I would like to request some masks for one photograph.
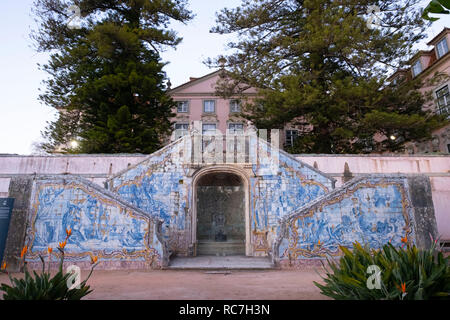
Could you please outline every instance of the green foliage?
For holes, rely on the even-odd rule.
[[[449,258],[444,258],[442,252],[436,250],[435,244],[429,250],[420,250],[413,246],[409,245],[405,248],[396,248],[390,243],[377,250],[371,249],[367,246],[363,247],[356,242],[352,250],[340,246],[343,254],[338,263],[328,259],[328,269],[325,265],[326,275],[323,279],[326,284],[313,283],[320,289],[322,294],[340,300],[416,300],[439,299],[450,299],[450,273]],[[378,266],[381,271],[381,289],[369,289],[367,282],[371,274],[367,268],[372,265]],[[404,284],[405,292],[401,291]]]
[[[425,20],[436,21],[440,19],[438,18],[429,17],[428,13],[443,14],[449,14],[450,12],[450,11],[445,9],[450,9],[450,0],[432,0],[424,10],[422,16]]]
[[[164,65],[158,51],[167,46],[175,46],[182,40],[171,30],[166,28],[171,21],[186,22],[192,18],[191,13],[187,10],[185,1],[129,0],[79,0],[74,3],[80,8],[83,22],[80,29],[70,29],[67,25],[70,15],[67,11],[73,0],[35,0],[34,14],[39,24],[39,29],[31,34],[38,51],[51,52],[50,62],[40,67],[51,76],[44,83],[47,89],[39,96],[42,102],[59,110],[61,114],[57,120],[49,123],[43,134],[46,141],[41,147],[49,153],[62,146],[59,152],[76,153],[151,153],[160,148],[163,140],[172,130],[170,120],[174,103],[167,94],[166,75],[162,70]],[[69,142],[74,139],[79,140],[79,148],[72,149]]]
[[[32,274],[25,270],[25,275],[24,279],[12,278],[12,287],[1,283],[0,290],[4,292],[3,300],[79,300],[93,291],[83,282],[79,289],[74,288],[69,290],[67,286],[67,280],[71,277],[69,273],[63,275],[61,271],[51,278],[49,273],[37,274],[34,270]]]
[[[0,291],[4,291],[3,300],[79,300],[85,296],[92,292],[87,284],[87,282],[97,264],[93,265],[87,278],[81,282],[79,288],[74,287],[69,289],[68,284],[72,274],[70,273],[63,274],[64,251],[58,247],[61,253],[58,271],[52,278],[49,271],[45,272],[45,262],[44,257],[40,256],[43,265],[41,275],[34,271],[31,274],[24,263],[24,278],[14,278],[10,276],[11,285],[3,284],[0,285]]]
[[[20,259],[23,263],[24,279],[14,278],[8,273],[6,261],[1,267],[0,272],[8,274],[12,286],[5,284],[0,284],[0,291],[4,291],[3,300],[78,300],[92,292],[87,284],[88,280],[92,274],[94,269],[97,266],[98,256],[91,257],[91,262],[92,266],[89,275],[84,281],[77,284],[76,279],[77,275],[70,273],[63,274],[64,252],[64,248],[72,233],[72,229],[66,229],[66,237],[64,241],[59,243],[58,249],[60,252],[60,261],[57,273],[51,278],[50,267],[52,248],[48,247],[49,259],[49,264],[47,272],[45,270],[45,260],[40,254],[39,257],[42,263],[42,270],[41,275],[34,271],[31,275],[27,268],[26,255],[29,246],[24,246],[21,252]]]
[[[425,24],[418,6],[419,0],[407,1],[349,0],[341,1],[323,0],[293,1],[261,0],[255,1],[243,0],[242,5],[234,9],[223,9],[217,18],[218,26],[212,30],[220,34],[237,33],[239,41],[229,44],[234,53],[226,58],[227,76],[223,78],[217,91],[223,96],[228,96],[252,86],[260,89],[261,98],[254,103],[244,106],[244,116],[260,128],[282,128],[289,123],[300,127],[301,133],[296,144],[290,151],[296,153],[368,153],[400,150],[406,141],[429,139],[431,131],[447,123],[443,118],[421,110],[428,97],[417,90],[423,85],[419,79],[404,81],[395,86],[390,86],[386,75],[407,65],[407,59],[414,54],[413,45],[425,37]],[[367,24],[368,8],[375,5],[380,8],[381,26],[369,28]],[[212,65],[220,65],[219,59],[207,61]],[[389,136],[396,136],[395,142]]]

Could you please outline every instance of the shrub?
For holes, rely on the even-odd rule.
[[[436,240],[433,246],[426,250],[420,250],[413,245],[404,245],[400,248],[396,248],[390,242],[378,250],[370,249],[367,245],[363,247],[358,242],[354,243],[352,251],[344,247],[340,247],[343,253],[338,264],[334,260],[327,259],[329,269],[324,265],[327,277],[322,277],[325,283],[324,285],[314,282],[324,295],[341,300],[397,300],[407,300],[450,299],[450,276],[449,257],[445,258],[440,250],[436,250]],[[379,290],[368,284],[376,277],[371,277],[375,272],[367,268],[372,265],[377,266],[381,272],[380,277]],[[401,240],[406,243],[405,238]]]
[[[68,285],[71,273],[63,274],[64,248],[71,233],[70,228],[67,232],[67,236],[65,241],[59,244],[58,250],[60,251],[60,259],[58,271],[52,278],[50,274],[50,260],[47,272],[45,270],[45,259],[39,254],[42,264],[42,271],[40,275],[34,270],[31,274],[27,269],[27,264],[24,260],[24,279],[12,278],[6,270],[5,262],[2,267],[2,272],[8,273],[10,279],[11,285],[3,284],[0,285],[0,291],[4,292],[3,299],[6,300],[79,300],[93,291],[87,286],[87,282],[97,264],[97,257],[92,257],[91,262],[92,266],[88,277],[80,283],[79,287],[73,287]],[[27,251],[26,245],[21,252],[21,259],[25,260],[25,255]],[[52,248],[48,248],[49,260],[52,252]]]

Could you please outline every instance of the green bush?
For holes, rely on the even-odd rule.
[[[342,300],[411,300],[450,299],[450,276],[449,257],[445,258],[440,250],[436,250],[436,242],[429,250],[419,250],[414,246],[408,245],[404,248],[396,248],[390,242],[378,250],[370,249],[367,245],[363,247],[357,242],[353,244],[353,251],[341,246],[343,254],[338,263],[328,259],[328,268],[324,265],[326,272],[326,277],[322,277],[325,283],[324,285],[314,282],[317,287],[321,289],[321,293],[332,298]],[[372,265],[378,266],[381,273],[379,289],[375,288],[369,289],[368,282],[372,283],[374,271],[367,268]]]
[[[13,278],[6,270],[6,263],[2,267],[2,272],[8,273],[10,279],[11,285],[3,284],[0,285],[0,291],[4,292],[3,297],[4,300],[78,300],[91,293],[90,286],[86,284],[97,264],[97,256],[91,259],[92,267],[88,276],[85,280],[80,283],[79,288],[69,288],[68,283],[71,273],[63,274],[64,251],[64,247],[71,233],[68,229],[66,240],[57,248],[60,252],[60,259],[58,271],[52,278],[49,269],[45,272],[45,259],[39,254],[42,264],[42,271],[40,275],[34,270],[31,274],[27,269],[27,265],[24,260],[24,279]],[[24,247],[21,254],[21,259],[25,260],[25,254],[28,247]],[[49,248],[49,258],[51,253],[51,248]]]

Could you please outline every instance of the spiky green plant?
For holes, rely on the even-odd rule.
[[[322,277],[325,284],[313,283],[320,289],[322,294],[338,300],[417,300],[440,299],[450,299],[450,276],[449,257],[445,258],[440,250],[436,250],[436,240],[431,248],[426,250],[420,250],[414,245],[404,245],[400,248],[396,248],[390,242],[378,250],[372,249],[367,245],[363,246],[356,241],[353,245],[353,250],[340,246],[343,254],[339,262],[327,258],[328,268],[324,265],[326,276]],[[368,271],[369,266],[378,266],[381,272],[379,290],[368,284],[373,273]]]
[[[40,275],[34,270],[31,274],[27,268],[27,264],[25,260],[25,255],[27,251],[27,246],[22,250],[21,257],[24,261],[24,278],[14,278],[6,271],[6,263],[3,264],[1,272],[8,274],[11,284],[12,285],[0,284],[0,291],[4,292],[3,297],[4,300],[79,300],[85,296],[92,292],[87,284],[88,280],[92,274],[94,269],[97,265],[97,256],[91,260],[92,266],[89,275],[85,280],[81,282],[79,286],[73,288],[68,285],[71,273],[64,274],[63,270],[64,254],[64,247],[68,238],[69,238],[72,230],[67,230],[67,237],[65,242],[60,243],[60,247],[56,248],[60,251],[60,261],[57,273],[52,278],[50,272],[50,263],[47,271],[45,271],[45,261],[41,254],[39,256],[42,263],[42,271]],[[51,252],[49,247],[49,258]]]

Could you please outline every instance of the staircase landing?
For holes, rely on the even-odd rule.
[[[236,256],[216,256],[202,255],[195,257],[176,257],[172,259],[169,264],[168,269],[179,270],[267,270],[274,269],[274,266],[268,257],[258,257]]]

